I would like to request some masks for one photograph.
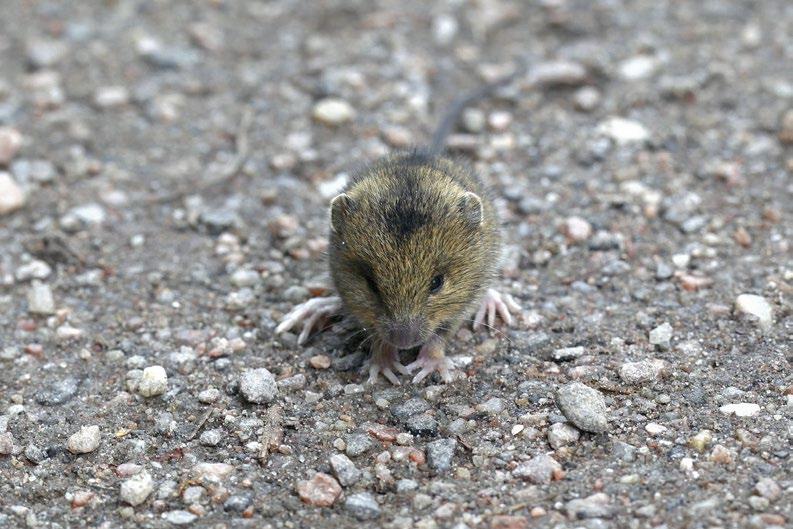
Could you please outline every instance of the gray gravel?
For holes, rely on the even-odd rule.
[[[489,528],[788,527],[793,521],[791,320],[793,207],[792,6],[784,0],[662,2],[469,0],[436,2],[144,1],[85,2],[5,0],[0,25],[0,527],[188,527]],[[434,376],[419,385],[366,385],[364,337],[342,320],[299,347],[296,334],[273,335],[274,327],[295,304],[327,292],[327,204],[357,168],[379,156],[426,140],[449,102],[462,92],[512,69],[514,56],[525,60],[529,70],[516,82],[466,109],[449,140],[450,148],[491,186],[504,222],[504,269],[496,284],[524,307],[512,328],[474,334],[468,326],[447,340],[458,378],[447,386]]]

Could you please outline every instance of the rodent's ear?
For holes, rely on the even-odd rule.
[[[460,210],[466,220],[475,226],[479,226],[483,221],[483,207],[481,198],[476,194],[472,192],[466,192],[460,201]]]
[[[345,193],[341,193],[331,200],[330,211],[330,221],[332,230],[336,232],[340,232],[347,216],[353,207],[354,203],[351,197]]]

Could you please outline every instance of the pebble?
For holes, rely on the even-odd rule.
[[[655,436],[660,435],[667,431],[668,428],[660,424],[654,422],[650,422],[645,426],[645,430],[650,434]]]
[[[56,40],[46,39],[36,39],[31,41],[27,44],[26,55],[28,63],[34,68],[38,69],[51,67],[57,64],[67,53],[67,48],[65,44]]]
[[[582,218],[573,216],[568,218],[564,221],[561,232],[567,237],[569,242],[576,243],[586,241],[592,234],[592,227],[590,223]]]
[[[251,403],[257,404],[268,403],[274,400],[277,393],[277,385],[274,377],[271,372],[264,368],[246,370],[240,378],[240,391],[244,399]]]
[[[9,455],[13,453],[14,447],[14,440],[13,436],[9,431],[4,433],[0,433],[0,455]]]
[[[372,446],[372,442],[368,435],[362,434],[352,434],[346,437],[346,442],[345,453],[350,457],[356,457],[361,455],[370,450]]]
[[[773,311],[769,302],[761,296],[749,294],[741,294],[736,299],[735,304],[735,308],[738,312],[755,318],[759,326],[764,329],[769,329],[773,322]]]
[[[331,365],[331,359],[329,356],[320,354],[313,356],[309,359],[309,363],[313,368],[322,370],[323,369],[328,369]]]
[[[248,287],[252,287],[259,283],[261,279],[261,275],[254,270],[240,269],[232,273],[230,280],[233,285],[240,288]]]
[[[565,86],[574,86],[579,85],[586,81],[587,75],[586,67],[578,63],[570,61],[549,61],[539,63],[532,67],[528,73],[528,79],[530,84],[546,87]]]
[[[25,203],[25,195],[22,190],[12,178],[8,172],[0,171],[0,215],[5,215],[13,212],[21,208]]]
[[[649,336],[649,340],[650,344],[655,345],[659,348],[664,350],[669,349],[673,332],[673,327],[667,322],[664,323],[650,331]]]
[[[646,55],[638,55],[625,60],[619,65],[618,69],[621,77],[626,80],[633,81],[643,79],[649,77],[656,71],[659,61],[654,57]]]
[[[702,430],[696,434],[689,439],[688,443],[690,447],[699,452],[703,452],[706,447],[712,442],[712,433],[708,430]]]
[[[173,525],[188,525],[194,522],[198,517],[198,516],[188,511],[182,510],[174,510],[163,513],[161,516],[164,520]]]
[[[547,434],[548,441],[551,447],[555,449],[575,443],[580,437],[580,432],[572,426],[566,423],[554,423],[549,428]]]
[[[750,417],[756,415],[761,409],[759,405],[754,403],[734,403],[724,405],[719,408],[721,412],[727,415],[734,415],[740,417]]]
[[[338,482],[330,475],[317,472],[311,480],[300,481],[296,489],[301,500],[307,504],[319,507],[330,507],[336,500],[341,495],[342,489]]]
[[[544,454],[533,457],[529,461],[519,464],[512,472],[513,476],[537,484],[549,484],[562,469],[561,465],[552,457]]]
[[[733,461],[733,456],[729,449],[724,446],[720,444],[714,446],[709,457],[710,460],[716,463],[723,464],[731,464]]]
[[[223,432],[218,429],[210,429],[212,430],[207,430],[202,433],[199,439],[200,444],[204,446],[214,447],[218,445],[222,440],[223,436]]]
[[[39,447],[33,444],[30,444],[25,447],[24,453],[25,457],[32,463],[39,464],[44,461],[48,457],[45,451]]]
[[[585,498],[572,500],[566,504],[566,509],[569,517],[574,520],[580,520],[586,518],[609,518],[613,516],[615,512],[610,500],[609,496],[604,493],[596,493]]]
[[[224,511],[229,512],[241,514],[248,508],[251,503],[252,499],[249,495],[242,494],[238,494],[229,497],[224,503]]]
[[[398,404],[391,408],[391,414],[400,421],[404,422],[412,416],[424,413],[431,409],[430,405],[426,400],[419,398],[412,398],[400,404]]]
[[[83,454],[92,452],[97,449],[100,443],[100,430],[98,425],[82,426],[79,431],[70,436],[67,443],[67,447],[70,452],[74,454]]]
[[[639,122],[618,117],[611,117],[599,125],[597,129],[599,133],[611,138],[618,144],[623,145],[638,142],[643,142],[649,139],[650,135],[648,130]]]
[[[202,391],[198,395],[198,399],[200,403],[207,404],[211,404],[216,402],[220,397],[220,392],[217,388],[211,387],[207,389]]]
[[[372,520],[380,516],[380,508],[375,498],[372,494],[364,492],[352,495],[345,500],[345,509],[350,512],[353,516],[360,521]]]
[[[573,96],[573,103],[576,109],[585,112],[589,112],[595,109],[600,105],[602,98],[600,91],[593,87],[585,86],[576,91]]]
[[[503,399],[495,397],[489,399],[483,403],[477,405],[476,408],[477,411],[491,415],[496,415],[504,411],[505,405]]]
[[[579,382],[574,382],[560,387],[556,394],[556,404],[567,419],[579,429],[594,433],[602,433],[608,429],[605,400],[600,392]]]
[[[586,350],[583,346],[577,346],[575,347],[570,347],[557,349],[552,353],[552,357],[553,361],[558,362],[562,362],[571,361],[576,359],[584,355]]]
[[[318,101],[314,106],[312,114],[315,120],[328,125],[339,125],[350,121],[354,119],[356,115],[355,109],[346,101],[336,98],[328,98]]]
[[[419,487],[418,482],[412,479],[401,479],[396,482],[396,491],[399,493],[410,492],[415,490]]]
[[[55,304],[53,295],[51,289],[47,284],[34,280],[31,284],[27,293],[28,307],[28,311],[33,314],[46,315],[54,314],[55,310]]]
[[[660,280],[664,280],[668,279],[672,277],[674,273],[674,269],[667,263],[662,261],[659,261],[656,266],[656,270],[655,275],[656,279]]]
[[[343,454],[334,454],[330,459],[330,464],[334,474],[341,485],[345,487],[355,484],[361,478],[361,472],[349,458]]]
[[[489,527],[491,529],[528,529],[529,523],[525,516],[507,515],[496,515],[492,517]],[[457,526],[453,529],[462,529]],[[463,526],[467,529],[469,526]]]
[[[119,107],[125,105],[129,102],[129,91],[123,86],[107,86],[98,88],[94,96],[94,102],[96,106],[102,109],[107,109]]]
[[[630,384],[641,384],[657,380],[661,375],[666,365],[664,361],[656,359],[648,360],[634,362],[628,362],[623,364],[620,369],[619,374],[623,381]]]
[[[138,384],[137,393],[144,397],[152,397],[164,394],[167,389],[168,378],[165,370],[162,366],[157,365],[144,368],[144,370]]]
[[[5,166],[9,164],[16,155],[22,146],[23,140],[22,134],[17,129],[9,127],[0,127],[0,166]],[[3,196],[1,192],[0,196]]]
[[[457,33],[459,28],[458,22],[454,16],[447,14],[439,14],[432,19],[432,32],[434,40],[438,45],[443,46],[449,45],[453,40]]]
[[[225,463],[211,463],[204,462],[198,463],[191,469],[191,474],[193,479],[199,482],[206,481],[217,483],[222,481],[234,472],[234,468],[232,465]]]
[[[412,416],[404,423],[409,432],[418,436],[432,437],[438,434],[438,424],[435,418],[428,414],[423,413],[421,414]]]
[[[154,489],[154,482],[151,476],[147,471],[144,470],[122,482],[120,489],[120,497],[122,501],[134,506],[143,504]]]
[[[782,490],[779,484],[771,478],[765,477],[758,481],[755,486],[755,490],[763,497],[771,501],[775,501],[781,497]]]
[[[457,445],[457,440],[450,438],[436,440],[427,444],[427,460],[430,467],[437,473],[446,473],[451,467],[453,458]]]
[[[473,108],[467,108],[462,115],[462,123],[463,127],[466,131],[474,134],[482,132],[486,124],[486,115],[481,109]]]
[[[46,262],[39,260],[33,260],[16,268],[14,275],[17,281],[22,282],[28,281],[32,279],[37,279],[41,280],[45,279],[51,275],[52,269]]]

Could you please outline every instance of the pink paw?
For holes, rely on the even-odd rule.
[[[408,375],[410,374],[406,367],[401,364],[398,355],[398,351],[394,348],[385,346],[379,351],[373,351],[369,364],[369,373],[368,384],[376,384],[379,375],[381,375],[394,385],[400,385],[400,382],[396,375],[395,371],[401,374]]]
[[[284,318],[275,330],[275,334],[280,334],[293,328],[302,322],[302,329],[298,338],[298,345],[304,344],[312,333],[324,326],[327,321],[331,318],[340,315],[342,307],[340,298],[336,296],[331,296],[327,297],[320,297],[311,299],[294,307]]]
[[[501,294],[497,291],[493,289],[488,289],[473,320],[473,329],[479,331],[483,326],[487,326],[491,332],[495,329],[496,318],[497,314],[504,322],[507,326],[511,326],[513,321],[511,311],[517,312],[521,309],[517,302],[508,294]],[[485,317],[487,317],[487,322],[485,325]]]
[[[419,383],[434,372],[438,372],[444,382],[448,383],[453,380],[452,371],[453,366],[451,361],[444,356],[434,357],[427,355],[423,355],[420,353],[419,357],[413,362],[406,367],[409,372],[419,368],[418,372],[414,377],[412,381],[415,383]]]

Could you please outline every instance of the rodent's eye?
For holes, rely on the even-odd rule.
[[[437,293],[443,287],[444,281],[444,276],[439,274],[432,278],[429,288],[429,293],[433,294]]]

